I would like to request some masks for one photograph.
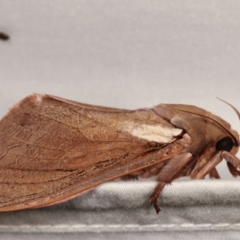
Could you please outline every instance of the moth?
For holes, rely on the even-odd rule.
[[[126,179],[137,178],[147,178],[155,176],[158,183],[151,196],[151,202],[158,214],[160,210],[157,200],[165,185],[180,177],[188,176],[192,179],[203,179],[207,175],[213,178],[220,178],[216,166],[225,158],[229,171],[234,176],[239,176],[240,160],[235,156],[239,147],[239,136],[237,132],[231,129],[230,125],[219,117],[203,109],[191,105],[175,104],[160,104],[150,108],[132,110],[118,109],[85,104],[49,95],[34,94],[25,98],[10,109],[0,122],[0,208],[1,212],[43,207],[62,202],[82,194],[105,182],[118,178]],[[239,118],[239,112],[232,106]]]

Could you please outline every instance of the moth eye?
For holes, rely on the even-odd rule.
[[[216,147],[216,148],[218,151],[222,150],[229,151],[231,150],[234,144],[233,143],[232,139],[229,137],[225,137],[223,138],[217,142]]]

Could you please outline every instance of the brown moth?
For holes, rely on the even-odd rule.
[[[65,201],[92,189],[105,182],[118,178],[126,179],[140,177],[145,178],[156,176],[158,184],[151,196],[151,202],[158,213],[160,210],[157,201],[159,195],[165,185],[180,177],[187,176],[193,179],[202,179],[207,175],[213,178],[220,178],[215,166],[224,158],[230,171],[233,176],[239,176],[240,160],[235,156],[239,147],[239,134],[231,128],[229,124],[217,116],[205,110],[191,105],[171,104],[161,104],[149,109],[128,110],[97,106],[85,104],[48,95],[33,94],[27,97],[10,109],[6,115],[0,122],[0,212],[42,207]]]

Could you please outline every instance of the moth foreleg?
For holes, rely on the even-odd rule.
[[[195,176],[191,175],[192,178],[197,179],[204,179],[207,174],[210,174],[210,177],[213,172],[215,168],[222,160],[223,159],[221,155],[221,152],[219,152],[213,156],[199,171]]]
[[[213,168],[209,173],[210,178],[219,179],[220,179],[220,176],[216,168]]]
[[[234,177],[239,176],[240,176],[240,171],[238,170],[240,167],[240,160],[235,156],[230,154],[229,152],[223,151],[222,153],[222,157],[227,161],[227,165],[230,172]]]
[[[222,151],[221,156],[235,168],[238,169],[240,168],[240,159],[239,159],[235,156],[226,151]]]

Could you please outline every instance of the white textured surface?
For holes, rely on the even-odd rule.
[[[115,233],[138,232],[148,233],[159,232],[182,232],[209,231],[216,232],[221,231],[240,230],[240,186],[238,181],[202,180],[197,181],[180,181],[166,187],[163,192],[159,200],[162,210],[158,215],[149,203],[150,201],[149,197],[155,186],[155,182],[119,182],[107,183],[88,193],[66,203],[51,207],[42,209],[22,211],[0,214],[0,233],[96,233]]]

